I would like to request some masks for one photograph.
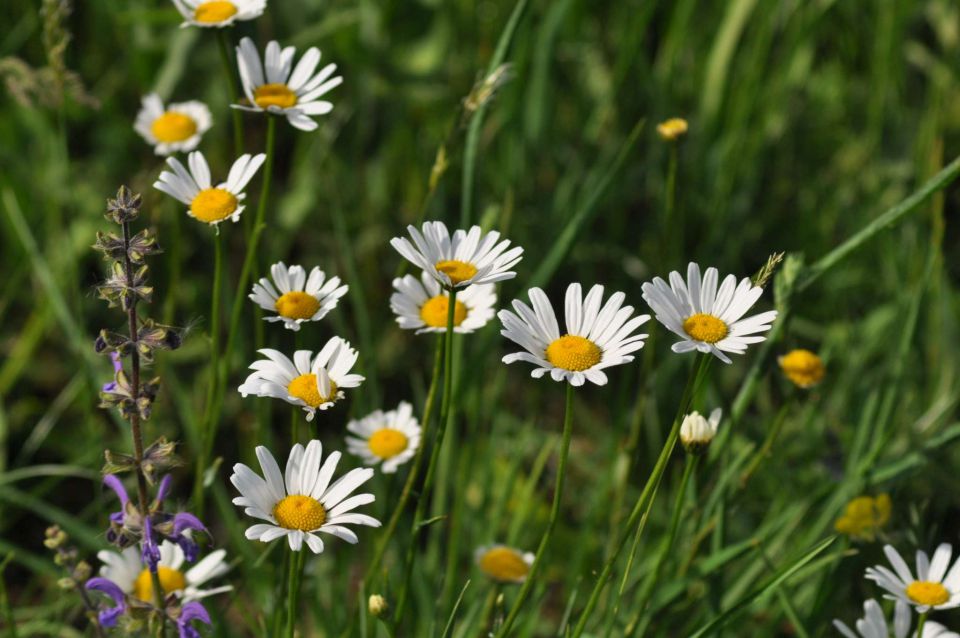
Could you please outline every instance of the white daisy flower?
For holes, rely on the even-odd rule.
[[[716,268],[708,268],[702,280],[699,266],[692,262],[688,266],[686,284],[676,270],[669,274],[670,285],[658,277],[642,285],[643,297],[653,310],[658,321],[685,340],[672,345],[673,352],[680,353],[696,350],[705,353],[711,353],[725,363],[732,362],[723,352],[744,353],[749,344],[761,342],[766,338],[755,334],[768,331],[777,315],[777,311],[769,311],[744,319],[743,315],[756,303],[764,289],[752,285],[750,278],[744,278],[737,284],[735,276],[729,274],[718,287],[718,272]]]
[[[351,348],[349,343],[338,337],[330,339],[315,357],[309,350],[296,350],[292,361],[279,351],[267,348],[257,351],[268,358],[253,362],[250,367],[254,371],[238,389],[242,396],[251,395],[278,398],[292,404],[302,406],[308,421],[312,420],[317,410],[325,410],[344,397],[343,388],[358,387],[365,378],[361,375],[348,373],[358,358],[358,352]]]
[[[523,583],[530,571],[535,559],[535,554],[499,544],[477,547],[474,557],[479,568],[486,576],[495,581],[503,583]]]
[[[494,230],[484,234],[478,226],[474,226],[468,231],[456,230],[452,238],[444,222],[424,222],[421,232],[411,225],[407,227],[410,238],[396,237],[389,242],[403,257],[426,272],[445,288],[464,288],[473,284],[493,283],[514,278],[516,273],[509,270],[521,260],[523,251],[521,247],[509,248],[511,242],[507,240],[499,241],[501,235]]]
[[[864,616],[855,623],[856,632],[839,620],[834,620],[833,624],[836,629],[847,638],[890,638],[891,634],[884,614],[880,605],[876,600],[871,599],[864,602]],[[897,601],[894,614],[893,633],[893,638],[906,638],[910,632],[911,617],[910,606],[902,601]],[[960,635],[950,631],[945,627],[937,623],[928,621],[924,625],[922,638],[960,638]],[[919,638],[915,632],[914,637]]]
[[[336,64],[328,64],[318,73],[314,73],[321,57],[320,51],[315,46],[308,49],[294,69],[293,62],[295,47],[290,46],[282,49],[277,41],[271,41],[267,46],[263,63],[252,40],[246,36],[236,48],[240,77],[249,104],[232,105],[233,108],[256,112],[266,112],[284,115],[293,127],[306,131],[315,130],[319,126],[312,117],[329,113],[333,108],[333,103],[318,99],[342,83],[342,76],[331,77],[336,69]]]
[[[498,314],[504,328],[500,334],[525,348],[527,352],[512,353],[502,358],[508,364],[518,361],[526,361],[537,366],[532,372],[533,378],[539,378],[548,372],[555,381],[566,381],[575,386],[581,386],[588,380],[598,385],[607,384],[607,377],[602,369],[632,361],[631,353],[641,349],[648,334],[631,334],[651,318],[648,314],[630,318],[634,310],[633,306],[623,306],[624,294],[616,291],[601,308],[604,287],[595,284],[583,299],[580,283],[572,283],[567,287],[565,303],[566,332],[561,336],[554,311],[545,293],[539,287],[529,290],[532,309],[517,299],[512,303],[516,313],[502,309]]]
[[[273,456],[267,448],[258,445],[256,452],[264,477],[262,478],[242,462],[236,464],[230,480],[242,495],[233,499],[233,503],[244,508],[247,515],[269,522],[265,524],[256,524],[247,529],[245,534],[248,539],[269,542],[285,536],[292,550],[299,552],[304,541],[315,554],[323,553],[324,545],[317,532],[330,534],[353,544],[359,542],[356,534],[344,525],[362,525],[380,527],[379,521],[367,515],[350,512],[359,506],[371,503],[376,499],[373,494],[365,493],[347,497],[375,474],[371,468],[354,469],[335,481],[331,481],[341,454],[333,451],[321,465],[322,447],[319,440],[311,440],[305,448],[298,443],[292,448],[283,475]]]
[[[449,295],[434,278],[424,271],[419,280],[410,274],[393,280],[393,286],[395,290],[390,299],[391,310],[395,313],[397,322],[401,328],[417,330],[417,334],[428,332],[445,332],[448,318],[449,304]],[[491,284],[475,284],[458,292],[455,304],[454,317],[454,333],[470,333],[484,326],[493,317],[496,300],[495,286]]]
[[[346,440],[349,452],[360,457],[366,465],[372,466],[382,462],[381,471],[386,474],[395,473],[398,467],[413,458],[421,442],[421,428],[417,420],[413,415],[413,409],[410,403],[401,402],[397,409],[385,412],[378,410],[359,420],[350,420],[346,429],[357,436],[347,436]]]
[[[337,276],[325,281],[326,274],[317,267],[313,267],[308,278],[304,267],[297,265],[287,267],[284,262],[278,262],[270,267],[273,284],[269,279],[263,278],[253,285],[253,291],[248,297],[265,310],[276,312],[277,315],[264,317],[265,321],[273,322],[282,321],[287,329],[298,331],[301,323],[308,321],[319,321],[335,308],[339,299],[346,294],[349,286],[343,285]]]
[[[227,573],[230,569],[225,560],[226,552],[222,549],[213,551],[190,568],[184,571],[185,556],[183,550],[176,544],[164,539],[159,547],[160,555],[158,574],[164,594],[176,594],[184,603],[232,590],[232,586],[228,585],[207,589],[201,588],[204,584]],[[96,555],[103,564],[100,569],[100,575],[115,583],[125,593],[141,601],[151,603],[155,600],[151,573],[142,563],[139,547],[127,547],[121,552],[102,550]]]
[[[916,557],[916,578],[911,572],[901,555],[890,545],[885,545],[884,551],[894,571],[880,565],[866,569],[866,578],[872,580],[892,594],[888,598],[902,601],[915,607],[918,614],[937,609],[948,609],[960,606],[960,559],[948,570],[953,549],[949,543],[942,543],[937,548],[931,560],[925,552],[918,551]]]
[[[710,413],[709,420],[696,411],[694,411],[684,417],[679,434],[681,441],[686,450],[695,453],[704,452],[716,435],[722,415],[722,408],[716,408]]]
[[[210,170],[206,160],[201,152],[195,151],[188,155],[189,172],[175,157],[168,158],[167,163],[173,172],[163,171],[154,187],[189,206],[188,215],[207,224],[216,225],[228,219],[237,222],[245,207],[242,203],[246,196],[243,190],[266,159],[265,153],[254,156],[246,154],[239,157],[233,164],[225,182],[212,186]]]
[[[154,150],[157,155],[169,155],[175,152],[186,152],[197,148],[203,134],[212,127],[212,117],[207,105],[198,101],[172,103],[165,107],[158,94],[152,93],[142,98],[142,105],[135,120],[134,129],[148,143],[154,146]]]
[[[195,26],[208,28],[215,27],[220,28],[230,26],[239,21],[245,21],[260,17],[266,8],[266,0],[173,0],[174,5],[184,18],[181,27]]]

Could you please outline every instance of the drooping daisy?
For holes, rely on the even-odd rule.
[[[502,309],[498,314],[504,328],[501,334],[524,348],[527,352],[512,353],[502,358],[506,364],[524,360],[536,366],[531,374],[536,379],[548,372],[555,381],[566,381],[575,386],[581,386],[588,380],[601,386],[608,383],[604,368],[633,361],[632,353],[642,348],[647,334],[632,334],[651,317],[647,314],[630,318],[634,310],[633,306],[623,306],[624,294],[617,291],[601,306],[604,287],[594,284],[584,299],[579,283],[572,283],[567,288],[565,302],[566,332],[561,336],[554,311],[545,293],[540,288],[533,288],[528,292],[533,308],[516,299],[513,303],[514,312]]]
[[[701,453],[706,450],[716,435],[722,414],[722,408],[716,408],[710,413],[709,420],[695,410],[684,417],[679,434],[682,444],[687,451],[693,453]]]
[[[354,469],[335,481],[331,481],[341,454],[333,451],[321,466],[322,448],[320,440],[311,440],[305,448],[299,443],[292,448],[283,475],[271,452],[261,445],[255,449],[263,474],[263,479],[247,466],[241,463],[235,464],[230,480],[242,495],[233,499],[234,504],[245,508],[245,514],[269,522],[254,525],[246,530],[246,538],[268,542],[285,536],[292,550],[299,552],[304,541],[314,553],[323,553],[324,545],[317,532],[330,534],[351,543],[358,543],[357,535],[345,525],[361,525],[380,527],[379,521],[367,515],[350,512],[357,507],[375,501],[374,495],[368,493],[349,495],[373,476],[374,472],[371,468]]]
[[[268,278],[262,278],[254,286],[249,298],[266,310],[273,311],[278,315],[264,317],[265,321],[273,322],[282,321],[287,329],[298,331],[301,323],[308,321],[319,321],[331,310],[336,307],[339,299],[347,293],[348,285],[341,286],[339,277],[333,277],[325,281],[326,274],[317,267],[313,267],[308,278],[304,267],[297,265],[287,267],[284,262],[278,262],[270,267],[273,284]]]
[[[266,0],[173,0],[175,6],[184,18],[181,27],[195,26],[208,28],[215,27],[220,28],[230,26],[238,21],[246,21],[259,17],[264,12],[266,5]]]
[[[197,150],[188,155],[189,172],[175,157],[168,158],[167,163],[173,172],[163,171],[154,187],[189,206],[188,215],[202,222],[212,225],[216,225],[228,219],[237,222],[245,207],[242,203],[246,196],[243,190],[266,159],[265,153],[254,156],[246,154],[238,158],[233,164],[225,182],[213,187],[209,167],[202,153]]]
[[[204,584],[225,574],[229,569],[225,559],[226,551],[221,549],[210,553],[188,570],[184,570],[185,555],[182,549],[174,543],[164,540],[160,545],[160,560],[158,566],[158,576],[165,595],[173,593],[186,602],[233,590],[230,585],[207,589],[201,588]],[[96,555],[103,564],[100,570],[100,575],[118,585],[123,592],[141,601],[151,603],[155,600],[151,572],[143,565],[139,548],[131,546],[121,552],[102,550]]]
[[[757,334],[768,331],[777,316],[777,311],[769,311],[743,319],[744,314],[756,303],[763,291],[760,287],[753,286],[749,278],[744,278],[737,284],[735,276],[729,274],[718,287],[719,278],[717,268],[708,268],[702,280],[699,266],[692,261],[688,266],[686,283],[676,270],[669,274],[670,285],[659,277],[642,285],[643,297],[653,310],[658,321],[684,339],[672,345],[673,352],[680,353],[696,350],[705,353],[711,353],[725,363],[732,363],[726,352],[743,354],[749,344],[761,342],[766,338]]]
[[[833,620],[834,627],[847,638],[890,638],[889,628],[883,610],[876,600],[870,599],[864,602],[864,616],[855,623],[856,632],[839,620]],[[893,638],[906,638],[910,632],[911,614],[909,605],[901,601],[897,601],[894,614],[893,633]],[[935,622],[927,621],[924,626],[922,638],[960,638],[960,635],[950,631],[945,627]]]
[[[523,251],[521,247],[510,248],[510,240],[500,241],[500,234],[494,230],[484,234],[479,226],[473,226],[468,232],[458,228],[451,236],[444,222],[424,222],[421,231],[412,226],[408,226],[409,239],[401,237],[392,238],[390,244],[406,259],[422,269],[444,287],[461,289],[474,284],[494,283],[514,278],[517,274],[510,269],[521,260]]]
[[[931,560],[925,552],[918,550],[916,564],[917,571],[915,577],[900,554],[890,545],[884,545],[884,551],[894,571],[880,565],[866,569],[866,578],[872,580],[892,594],[889,598],[899,600],[914,606],[918,613],[939,609],[948,609],[960,606],[960,559],[948,570],[953,549],[949,543],[942,543],[937,548]]]
[[[267,348],[258,351],[267,358],[253,362],[250,367],[253,371],[238,389],[242,396],[251,395],[278,398],[292,404],[302,406],[308,421],[312,420],[317,410],[325,410],[344,397],[343,388],[358,387],[365,378],[361,375],[348,373],[358,358],[358,352],[351,348],[349,343],[338,337],[330,339],[315,357],[309,350],[296,350],[292,361],[279,351]]]
[[[836,521],[834,527],[837,532],[848,535],[853,539],[860,540],[873,541],[878,533],[890,520],[892,508],[892,501],[889,495],[885,493],[881,493],[874,498],[866,495],[857,497],[851,500],[845,507],[844,513]]]
[[[401,328],[416,330],[418,334],[426,332],[446,332],[449,307],[449,293],[443,290],[438,282],[424,271],[419,280],[410,274],[393,280],[393,286],[395,290],[390,299],[391,310],[395,313],[397,322]],[[454,312],[454,333],[470,333],[484,326],[493,317],[496,300],[495,286],[491,284],[476,284],[458,292]]]
[[[212,127],[212,117],[207,105],[198,101],[172,103],[165,107],[158,94],[152,93],[142,98],[142,106],[135,120],[134,129],[148,143],[154,146],[154,150],[157,155],[169,155],[175,152],[186,152],[195,149],[199,143],[203,134]]]
[[[293,64],[295,48],[291,46],[281,49],[277,41],[268,42],[263,63],[252,39],[245,37],[236,48],[239,71],[244,91],[249,103],[231,106],[243,110],[284,115],[293,127],[306,131],[316,130],[319,124],[311,117],[329,113],[333,108],[333,103],[318,99],[342,83],[342,76],[331,77],[336,69],[336,64],[328,64],[318,73],[314,73],[322,55],[315,46],[308,49],[294,69]]]
[[[350,420],[346,429],[357,436],[347,436],[346,440],[349,452],[360,457],[366,465],[376,465],[382,463],[381,470],[385,473],[395,473],[398,467],[413,458],[421,443],[421,428],[413,414],[412,405],[406,402],[401,402],[397,409],[385,412],[378,410],[359,420]]]
[[[487,546],[480,546],[475,552],[475,561],[482,572],[493,581],[504,583],[523,583],[530,571],[535,559],[535,554],[526,552],[504,545],[496,544]]]

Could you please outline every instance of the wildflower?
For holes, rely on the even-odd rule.
[[[368,603],[368,610],[371,615],[375,617],[380,617],[384,615],[390,607],[383,596],[376,594],[369,596]]]
[[[688,122],[682,118],[670,118],[657,125],[657,132],[663,140],[673,142],[684,136],[688,130]]]
[[[797,386],[804,389],[810,388],[820,383],[825,374],[825,367],[822,360],[817,354],[805,349],[795,349],[787,354],[778,358],[778,364],[785,375]]]
[[[197,620],[211,626],[211,620],[207,611],[199,602],[193,601],[185,604],[179,611],[179,615],[176,619],[176,623],[179,634],[179,638],[201,638],[200,632],[190,624]]]
[[[381,470],[385,473],[395,473],[398,467],[413,458],[421,443],[421,428],[413,414],[411,404],[402,401],[397,409],[384,412],[378,409],[360,420],[351,420],[347,425],[347,430],[357,436],[348,436],[346,440],[349,452],[361,458],[366,465],[371,466],[382,463]]]
[[[836,532],[848,535],[856,539],[870,541],[874,540],[876,533],[890,520],[892,505],[889,495],[884,493],[876,497],[862,496],[853,499],[846,506],[843,515],[838,518],[835,524]]]
[[[312,117],[329,113],[333,108],[333,103],[317,99],[342,83],[343,78],[339,76],[331,78],[336,69],[336,64],[328,64],[318,73],[314,73],[322,55],[315,46],[308,49],[294,69],[293,64],[295,48],[291,46],[281,49],[277,41],[270,41],[266,47],[264,63],[251,38],[244,37],[236,49],[239,72],[248,103],[231,106],[243,110],[284,115],[293,127],[306,131],[315,130],[319,126]]]
[[[743,278],[738,285],[733,275],[728,275],[718,287],[718,272],[716,268],[708,268],[702,280],[699,266],[692,262],[688,266],[686,284],[677,271],[669,273],[670,286],[659,277],[642,285],[643,297],[654,311],[658,321],[683,339],[672,346],[673,352],[680,353],[697,350],[703,353],[711,353],[725,363],[732,363],[726,352],[743,354],[749,344],[761,342],[766,338],[757,334],[768,331],[777,316],[777,311],[769,311],[743,319],[744,314],[754,305],[764,290],[752,284],[749,278]]]
[[[174,5],[184,18],[181,27],[195,26],[209,28],[220,28],[230,26],[239,21],[247,21],[259,17],[264,12],[267,0],[173,0]]]
[[[236,464],[230,479],[241,495],[233,500],[234,504],[245,508],[246,514],[269,522],[254,525],[246,530],[246,538],[268,542],[285,536],[291,549],[299,552],[304,541],[313,553],[323,553],[324,544],[316,532],[330,534],[351,543],[358,543],[357,535],[345,525],[351,524],[379,527],[380,521],[366,515],[352,512],[356,507],[374,502],[374,494],[365,493],[347,497],[375,474],[371,468],[353,469],[337,481],[331,481],[341,454],[333,451],[321,466],[322,448],[320,440],[311,440],[305,448],[300,443],[293,447],[288,458],[285,474],[281,474],[278,464],[267,448],[260,446],[255,449],[264,477],[263,479],[243,463]]]
[[[524,582],[532,567],[535,557],[533,553],[523,551],[504,545],[497,544],[479,547],[475,552],[475,561],[482,572],[492,580],[503,583],[520,583]]]
[[[233,590],[231,585],[227,585],[209,589],[201,589],[204,584],[225,574],[229,569],[225,559],[226,552],[221,549],[210,553],[190,569],[184,570],[185,555],[181,547],[165,539],[159,546],[160,557],[157,571],[164,595],[173,594],[185,602]],[[120,552],[103,550],[96,554],[103,564],[99,574],[116,584],[125,593],[142,602],[151,603],[155,600],[151,572],[143,566],[137,548],[129,547]]]
[[[313,267],[308,278],[303,267],[298,265],[288,267],[282,261],[271,266],[272,283],[268,278],[262,278],[254,286],[249,298],[265,310],[276,312],[277,315],[264,317],[265,321],[273,322],[282,321],[285,328],[295,331],[299,331],[301,323],[308,321],[319,321],[335,308],[340,298],[346,294],[348,286],[341,286],[339,277],[333,277],[327,280],[324,272],[317,267]]]
[[[501,310],[498,315],[504,327],[501,334],[524,348],[527,352],[512,353],[502,358],[506,365],[520,360],[534,364],[533,377],[538,379],[548,372],[555,381],[566,381],[575,386],[581,386],[588,380],[598,385],[607,384],[607,378],[602,369],[632,361],[631,353],[641,349],[648,334],[631,334],[650,319],[650,315],[640,315],[630,318],[634,310],[632,306],[623,306],[625,295],[620,292],[614,293],[601,308],[604,286],[594,285],[583,299],[580,283],[572,283],[567,287],[565,303],[566,332],[561,336],[555,314],[545,293],[539,287],[529,290],[532,309],[518,299],[513,302],[515,313],[508,310]]]
[[[500,233],[493,231],[483,234],[479,226],[474,226],[468,231],[456,230],[452,236],[443,222],[424,222],[421,232],[413,226],[407,226],[410,239],[395,236],[390,243],[408,261],[421,268],[446,289],[461,289],[474,284],[494,283],[514,278],[516,273],[509,270],[521,260],[523,251],[521,247],[509,248],[511,242],[507,240],[500,241]]]
[[[292,361],[279,351],[271,349],[262,349],[258,352],[267,357],[251,364],[250,368],[254,370],[238,389],[242,396],[252,395],[277,398],[302,407],[310,422],[318,410],[325,410],[344,397],[343,388],[357,387],[365,380],[363,376],[348,373],[358,358],[358,352],[351,348],[349,343],[338,337],[330,339],[315,357],[309,350],[295,351]]]
[[[700,454],[706,451],[716,434],[722,414],[721,408],[716,408],[710,413],[709,420],[695,411],[685,416],[681,426],[679,435],[682,443],[687,452],[694,454]]]
[[[243,190],[265,160],[265,153],[254,156],[245,153],[234,162],[225,182],[212,186],[210,169],[202,153],[195,151],[188,155],[189,173],[175,157],[168,158],[167,163],[173,172],[163,171],[154,187],[189,206],[188,215],[202,222],[215,226],[228,219],[236,223],[245,207],[242,203],[246,196]]]
[[[879,604],[876,600],[871,599],[864,602],[864,616],[855,623],[856,633],[844,623],[834,619],[833,624],[837,630],[847,638],[891,638],[885,616]],[[906,638],[909,634],[911,620],[910,607],[902,601],[897,601],[895,608],[893,631],[894,638]],[[924,626],[922,638],[960,638],[958,634],[951,632],[938,623],[927,621]]]
[[[390,299],[390,306],[396,317],[396,321],[402,329],[415,329],[417,334],[428,332],[446,332],[449,307],[449,295],[434,278],[424,271],[419,279],[409,275],[393,280],[393,286],[395,290]],[[493,317],[496,300],[495,286],[491,284],[474,284],[457,293],[454,312],[454,333],[470,333],[484,326]]]
[[[101,626],[107,628],[116,626],[118,618],[125,613],[127,607],[126,598],[121,588],[108,579],[100,577],[89,578],[84,587],[88,590],[101,592],[110,597],[114,604],[113,606],[104,608],[98,612],[98,621]]]
[[[914,606],[918,613],[939,609],[948,609],[960,606],[960,560],[956,561],[952,568],[948,569],[953,549],[949,543],[942,543],[937,548],[931,560],[925,552],[917,551],[916,578],[900,554],[890,545],[885,545],[884,551],[895,571],[892,571],[883,565],[866,569],[866,578],[872,580],[892,594],[889,598],[899,600]]]
[[[135,120],[134,129],[147,143],[154,146],[154,152],[158,155],[169,155],[176,152],[185,152],[194,150],[198,145],[202,136],[212,125],[212,117],[207,105],[198,101],[192,101],[170,104],[165,108],[158,94],[152,93],[142,98],[142,106]]]

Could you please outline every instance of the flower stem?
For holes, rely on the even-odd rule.
[[[917,629],[915,635],[919,638],[923,637],[924,624],[925,625],[929,612],[924,612],[919,615]]]
[[[235,74],[236,67],[229,52],[230,45],[225,29],[214,29],[217,33],[217,38],[221,61],[228,81],[229,93],[232,105],[239,102],[239,90]],[[235,155],[240,156],[243,152],[244,143],[243,138],[242,115],[239,110],[231,108],[233,121],[233,138]]]
[[[219,361],[220,353],[220,319],[223,251],[221,234],[217,228],[214,235],[214,268],[213,287],[211,293],[210,329],[211,338],[210,359],[210,373],[206,401],[206,408],[203,421],[204,427],[201,433],[201,447],[197,465],[194,486],[194,501],[201,512],[203,501],[203,478],[209,459],[209,450],[208,439],[212,442],[214,432],[208,431],[213,429],[215,404],[218,387],[220,365]]]
[[[301,576],[304,560],[303,553],[305,550],[302,546],[301,550],[297,552],[290,550],[291,555],[288,565],[288,589],[287,593],[288,601],[288,610],[285,636],[288,638],[293,638],[295,634],[296,620],[298,609]]]
[[[761,464],[769,455],[775,442],[779,435],[786,420],[786,417],[793,402],[792,397],[796,396],[795,392],[791,397],[780,409],[770,429],[764,442],[740,477],[740,489],[744,489],[752,476]]]

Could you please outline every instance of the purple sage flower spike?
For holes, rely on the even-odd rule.
[[[200,634],[198,630],[191,626],[191,621],[198,620],[208,625],[211,625],[211,620],[208,613],[201,603],[195,601],[186,603],[182,608],[180,616],[177,620],[177,625],[179,632],[179,638],[200,638]]]
[[[124,594],[120,587],[112,581],[108,579],[100,577],[95,577],[88,580],[85,585],[86,590],[98,591],[107,595],[114,601],[115,605],[102,610],[98,614],[98,620],[101,626],[108,628],[115,626],[119,617],[126,611],[126,599]]]

